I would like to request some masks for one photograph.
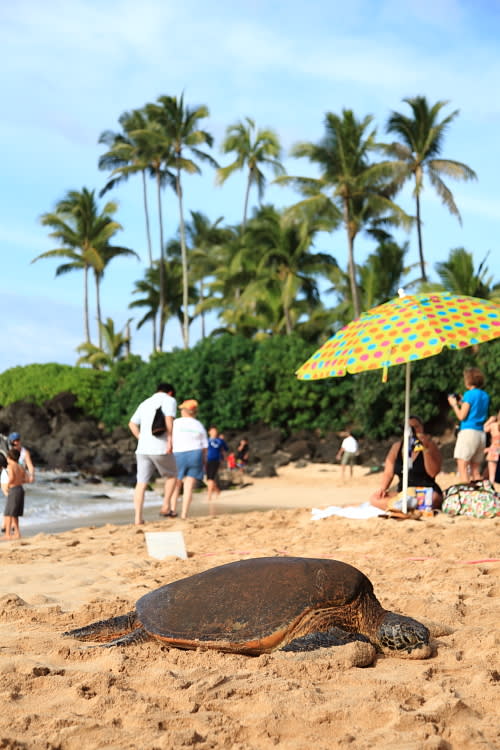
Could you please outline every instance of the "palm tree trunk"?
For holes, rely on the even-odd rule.
[[[88,289],[88,267],[84,265],[84,328],[86,340],[86,343],[91,343],[90,333],[89,318],[89,312]]]
[[[131,331],[130,324],[131,323],[127,322],[125,335],[126,335],[125,347],[126,357],[127,358],[130,356],[131,352]]]
[[[183,209],[182,190],[180,178],[180,168],[177,172],[176,186],[179,205],[180,232],[182,267],[183,291],[183,319],[182,330],[184,349],[189,349],[189,321],[188,298],[188,273],[187,252],[185,236],[185,226],[183,214]]]
[[[246,226],[249,197],[252,179],[252,174],[251,169],[249,172],[246,189],[245,194],[244,205],[243,218],[242,229],[244,230]]]
[[[420,193],[416,192],[416,214],[417,232],[418,242],[419,256],[421,271],[421,278],[423,282],[427,281],[427,276],[426,276],[422,237],[421,226],[420,201],[419,194]]]
[[[206,337],[205,322],[205,314],[203,310],[202,310],[200,315],[201,319],[201,338],[203,341]],[[200,303],[203,303],[204,299],[204,284],[202,279],[199,285],[199,295]]]
[[[344,199],[343,211],[344,215],[344,222],[346,227],[348,243],[348,271],[350,283],[352,300],[355,318],[359,317],[361,312],[360,307],[359,291],[357,286],[356,277],[356,271],[354,257],[354,235],[351,229],[350,223],[348,199]]]
[[[145,170],[142,170],[143,192],[143,198],[145,218],[148,253],[149,262],[149,266],[151,269],[153,264],[152,251],[152,245],[149,214],[147,195],[147,186]],[[153,352],[156,351],[156,341],[157,337],[156,326],[156,316],[152,316],[152,320]]]
[[[157,182],[157,191],[158,211],[159,223],[160,245],[160,265],[159,274],[160,278],[159,301],[159,320],[158,343],[158,350],[162,352],[165,321],[165,272],[163,230],[163,222],[161,200],[161,183],[159,167],[156,172]]]
[[[98,345],[102,350],[102,318],[101,314],[100,293],[100,283],[99,274],[95,271],[95,278],[96,300],[96,312],[97,316],[98,336]]]

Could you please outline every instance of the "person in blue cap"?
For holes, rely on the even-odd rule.
[[[19,432],[11,432],[8,436],[9,447],[18,450],[20,455],[19,460],[19,465],[24,468],[29,478],[29,482],[33,482],[35,478],[35,471],[30,452],[21,442],[21,437]]]

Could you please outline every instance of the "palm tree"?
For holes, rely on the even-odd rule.
[[[60,247],[45,252],[34,258],[32,263],[44,258],[65,258],[69,261],[57,267],[56,276],[76,270],[84,270],[84,330],[86,343],[91,343],[89,319],[88,284],[88,273],[91,268],[98,274],[103,270],[105,263],[103,259],[113,257],[117,254],[132,254],[131,250],[110,245],[111,238],[122,229],[121,225],[111,218],[118,206],[113,202],[107,202],[100,212],[95,199],[95,190],[91,191],[84,187],[81,191],[72,190],[60,201],[56,205],[54,211],[43,214],[40,223],[53,229],[48,235],[60,243]],[[98,277],[96,276],[96,290],[98,290]],[[100,309],[97,316],[100,324]]]
[[[222,246],[232,239],[233,234],[231,229],[220,226],[224,217],[219,217],[215,222],[211,222],[206,215],[197,211],[191,211],[191,222],[187,224],[186,229],[189,245],[189,266],[193,281],[198,284],[198,298],[200,307],[201,325],[201,336],[203,340],[206,336],[205,325],[205,314],[203,308],[207,278],[212,276],[220,263]]]
[[[107,318],[106,322],[100,324],[102,344],[98,347],[91,343],[85,342],[77,347],[77,351],[82,353],[76,364],[89,364],[95,369],[103,369],[126,357],[128,353],[130,341],[130,336],[128,332],[129,326],[131,320],[130,318],[120,332],[115,330],[114,322],[111,318]]]
[[[381,147],[375,140],[375,129],[370,128],[373,118],[369,115],[359,121],[351,110],[343,110],[342,116],[327,112],[325,119],[325,135],[319,143],[297,143],[292,150],[292,155],[299,158],[306,157],[321,168],[320,178],[290,177],[286,176],[277,178],[278,183],[291,183],[303,193],[305,199],[291,209],[292,213],[299,211],[306,211],[325,218],[326,225],[333,229],[343,223],[347,236],[348,250],[348,270],[354,313],[358,318],[362,310],[356,276],[356,268],[354,252],[355,238],[362,229],[370,227],[375,221],[391,224],[409,224],[410,218],[391,200],[396,190],[396,185],[391,176],[391,162],[370,163],[370,154]]]
[[[439,122],[440,112],[449,102],[440,100],[431,107],[424,96],[402,99],[411,107],[412,113],[410,117],[393,110],[388,120],[386,130],[398,136],[401,141],[387,146],[386,151],[395,158],[395,166],[400,175],[400,184],[410,178],[414,180],[414,193],[416,204],[416,219],[421,275],[423,282],[427,280],[422,240],[420,199],[423,189],[423,178],[425,173],[443,203],[454,216],[461,222],[461,217],[451,192],[441,177],[444,176],[465,180],[476,179],[477,175],[470,167],[463,163],[454,160],[439,158],[442,149],[444,136],[449,125],[458,114],[458,110],[454,111]]]
[[[227,128],[225,138],[222,144],[222,152],[227,153],[235,152],[237,158],[230,164],[217,170],[216,182],[221,185],[236,171],[247,169],[247,179],[244,204],[242,229],[246,226],[249,196],[252,185],[257,185],[259,203],[263,198],[266,180],[262,167],[270,167],[276,177],[285,172],[284,168],[280,161],[281,155],[281,147],[279,138],[275,131],[270,129],[260,129],[255,132],[255,121],[247,116],[244,122],[240,121]]]
[[[106,268],[113,258],[125,256],[133,256],[140,259],[136,252],[127,248],[119,246],[112,246],[105,244],[100,248],[95,248],[91,263],[94,272],[96,295],[96,308],[98,327],[98,338],[99,346],[102,346],[103,325],[102,321],[100,295],[100,285]]]
[[[181,180],[181,173],[198,174],[202,172],[197,163],[186,154],[217,167],[217,163],[210,154],[199,147],[205,145],[212,146],[213,138],[209,133],[199,127],[199,122],[210,114],[206,106],[191,108],[185,105],[183,94],[180,98],[169,96],[159,96],[156,103],[146,105],[146,112],[153,123],[157,126],[160,141],[168,152],[167,163],[175,175],[175,187],[179,204],[180,234],[182,257],[183,321],[182,329],[184,348],[189,348],[189,282],[185,227],[183,207],[183,196]]]
[[[476,272],[474,265],[473,254],[462,248],[451,249],[447,261],[437,263],[435,267],[444,290],[457,294],[467,295],[480,298],[489,299],[498,285],[493,286],[493,277],[488,275],[489,271],[485,264],[489,253],[483,258]]]
[[[171,169],[172,150],[170,140],[165,138],[165,134],[161,125],[150,117],[149,108],[147,104],[143,111],[144,119],[142,125],[144,126],[130,132],[141,152],[145,154],[149,164],[149,172],[154,177],[156,184],[157,207],[159,235],[159,266],[160,282],[159,291],[160,295],[158,333],[158,342],[153,341],[153,351],[157,349],[162,352],[163,344],[163,334],[165,327],[165,321],[160,318],[166,308],[166,280],[164,276],[165,264],[165,247],[163,214],[161,194],[162,190],[166,185],[176,191],[176,176]]]
[[[141,173],[143,198],[149,266],[153,263],[146,176],[151,172],[150,155],[143,143],[139,143],[132,134],[136,131],[143,130],[146,126],[145,114],[139,110],[125,111],[119,118],[119,123],[123,131],[117,133],[110,130],[102,131],[98,142],[107,146],[108,150],[98,158],[98,166],[99,170],[111,170],[110,178],[99,194],[100,197],[118,185],[128,180],[131,175]]]
[[[328,277],[336,267],[336,262],[329,254],[312,252],[312,244],[316,229],[315,225],[303,220],[292,221],[278,212],[271,206],[263,206],[248,222],[242,238],[234,231],[232,242],[222,244],[219,249],[219,264],[209,285],[210,295],[197,307],[207,309],[220,310],[220,319],[229,331],[250,337],[288,333],[300,326],[302,318],[312,316],[320,307],[318,283],[320,278]]]
[[[164,309],[160,316],[163,329],[170,318],[174,317],[178,319],[182,330],[184,315],[182,285],[182,266],[176,258],[168,258],[164,261],[165,297]],[[146,312],[137,324],[138,329],[158,314],[160,299],[160,274],[159,262],[154,262],[153,267],[145,270],[144,278],[135,282],[133,293],[140,296],[129,304],[129,309],[144,308]],[[197,304],[197,295],[195,287],[191,285],[188,290],[189,295],[188,299],[190,304]],[[163,340],[165,331],[160,329],[159,334]]]
[[[312,310],[319,302],[318,278],[330,276],[337,267],[337,263],[329,254],[311,251],[317,228],[313,223],[306,220],[291,220],[278,213],[274,207],[268,206],[262,208],[248,225],[244,238],[248,251],[259,258],[256,280],[245,289],[242,298],[255,296],[259,294],[272,297],[272,291],[275,286],[280,319],[274,329],[277,332],[291,333],[304,310]],[[307,304],[301,304],[301,300]]]

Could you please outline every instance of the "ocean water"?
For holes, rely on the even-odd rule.
[[[37,470],[35,483],[25,485],[25,499],[24,514],[20,520],[20,527],[22,536],[31,536],[38,533],[55,533],[84,526],[99,526],[109,523],[133,523],[134,518],[133,497],[133,488],[114,485],[105,481],[90,484],[83,482],[78,473],[66,473]],[[221,493],[221,500],[209,506],[205,499],[206,491],[195,492],[190,510],[190,517],[207,516],[216,513],[237,513],[258,510],[255,506],[231,503],[230,491]],[[163,497],[159,492],[147,491],[144,508],[145,521],[160,520],[159,513]]]
[[[97,517],[114,516],[129,511],[133,514],[132,488],[115,486],[107,482],[87,484],[80,479],[78,473],[63,473],[37,470],[35,483],[25,485],[25,500],[24,515],[20,520],[21,534],[28,535],[32,532],[58,530],[85,525]],[[161,496],[155,496],[161,503]]]

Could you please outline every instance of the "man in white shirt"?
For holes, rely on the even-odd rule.
[[[176,464],[172,449],[172,436],[173,422],[177,412],[177,404],[175,398],[175,391],[172,385],[168,383],[159,383],[155,394],[140,403],[129,421],[129,428],[138,441],[136,452],[137,466],[137,480],[134,492],[135,525],[144,524],[143,510],[146,487],[156,471],[161,477],[165,477],[165,497],[169,497],[176,482]],[[165,431],[161,434],[153,434],[151,428],[158,408],[162,409],[165,421]]]
[[[347,435],[342,442],[341,446],[337,454],[337,460],[340,460],[341,464],[341,478],[344,482],[345,474],[345,469],[348,464],[350,468],[350,476],[352,479],[353,473],[353,468],[359,448],[357,440],[354,437],[349,431]]]

